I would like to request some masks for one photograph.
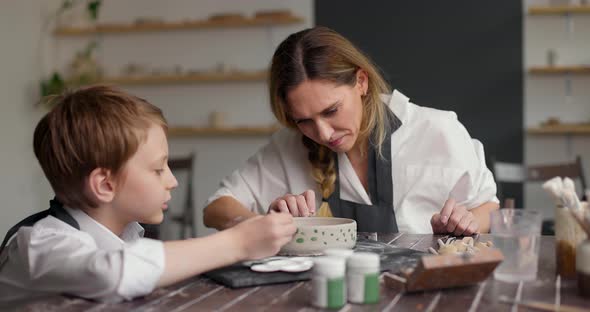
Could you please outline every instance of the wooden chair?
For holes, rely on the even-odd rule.
[[[507,183],[517,183],[536,182],[541,183],[556,176],[567,177],[575,180],[579,180],[582,189],[578,194],[584,194],[586,187],[586,181],[584,175],[581,157],[577,156],[574,162],[570,163],[559,163],[540,165],[535,165],[526,167],[521,164],[510,163],[498,161],[493,157],[490,158],[491,162],[491,169],[497,185],[497,196],[505,204],[503,208],[514,208],[514,199],[509,197],[504,197],[502,184]]]
[[[194,200],[192,187],[193,183],[193,166],[195,158],[193,153],[188,156],[181,158],[168,159],[168,165],[172,172],[185,171],[187,174],[186,189],[187,189],[181,213],[177,214],[173,214],[166,211],[165,214],[172,224],[179,224],[179,238],[182,239],[190,237],[196,237],[196,225],[194,217],[194,211],[193,204]],[[155,239],[162,239],[161,234],[161,224],[141,224],[145,231],[144,237]]]
[[[577,194],[584,194],[587,187],[582,164],[581,157],[577,156],[574,162],[570,163],[557,163],[541,165],[534,165],[526,167],[521,164],[510,163],[498,161],[493,157],[490,157],[490,161],[491,169],[495,179],[497,187],[497,196],[502,204],[502,208],[515,208],[515,199],[504,195],[503,188],[503,184],[510,183],[518,183],[535,182],[540,184],[556,176],[564,177],[568,177],[574,180],[578,180],[582,191]],[[549,235],[553,234],[553,220],[543,220],[543,234]]]
[[[179,224],[179,238],[197,237],[194,208],[193,188],[194,168],[195,156],[192,152],[188,157],[168,159],[168,165],[172,172],[184,171],[187,173],[186,188],[186,193],[181,214],[170,215],[170,220],[173,223]],[[188,235],[186,234],[188,229]]]

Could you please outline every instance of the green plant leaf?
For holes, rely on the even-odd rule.
[[[43,98],[50,95],[58,94],[62,92],[66,89],[66,84],[64,80],[58,72],[54,72],[50,78],[41,81],[41,94]]]
[[[90,14],[90,15],[93,20],[97,20],[101,3],[101,0],[95,0],[88,2],[87,8]]]

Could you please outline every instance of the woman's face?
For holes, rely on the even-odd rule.
[[[325,146],[336,152],[348,152],[355,146],[360,129],[363,111],[362,95],[366,93],[368,85],[367,74],[360,69],[357,73],[357,81],[354,86],[344,85],[337,85],[331,82],[323,80],[307,80],[288,93],[287,99],[291,117],[299,129],[303,134],[317,143]]]

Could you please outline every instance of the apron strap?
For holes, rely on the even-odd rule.
[[[374,144],[369,143],[368,160],[368,179],[369,195],[373,205],[366,205],[343,200],[340,197],[340,191],[339,170],[337,158],[337,153],[332,153],[335,158],[336,179],[334,191],[328,199],[323,200],[329,202],[330,209],[335,217],[342,217],[356,219],[359,231],[378,232],[398,232],[398,228],[393,205],[392,157],[391,156],[391,136],[401,125],[401,121],[395,116],[391,110],[387,109],[386,122],[390,126],[382,148],[382,158],[376,151]]]
[[[62,221],[78,230],[80,229],[79,225],[75,219],[63,208],[63,204],[55,198],[50,201],[50,208],[46,210],[36,213],[27,217],[9,229],[0,247],[0,254],[2,252],[8,243],[11,237],[13,237],[21,227],[26,226],[33,226],[37,222],[46,217],[50,215]]]

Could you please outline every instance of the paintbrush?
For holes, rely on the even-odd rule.
[[[542,188],[552,197],[554,201],[557,206],[565,206],[565,204],[563,198],[563,182],[561,178],[562,177],[555,177],[543,183]]]

